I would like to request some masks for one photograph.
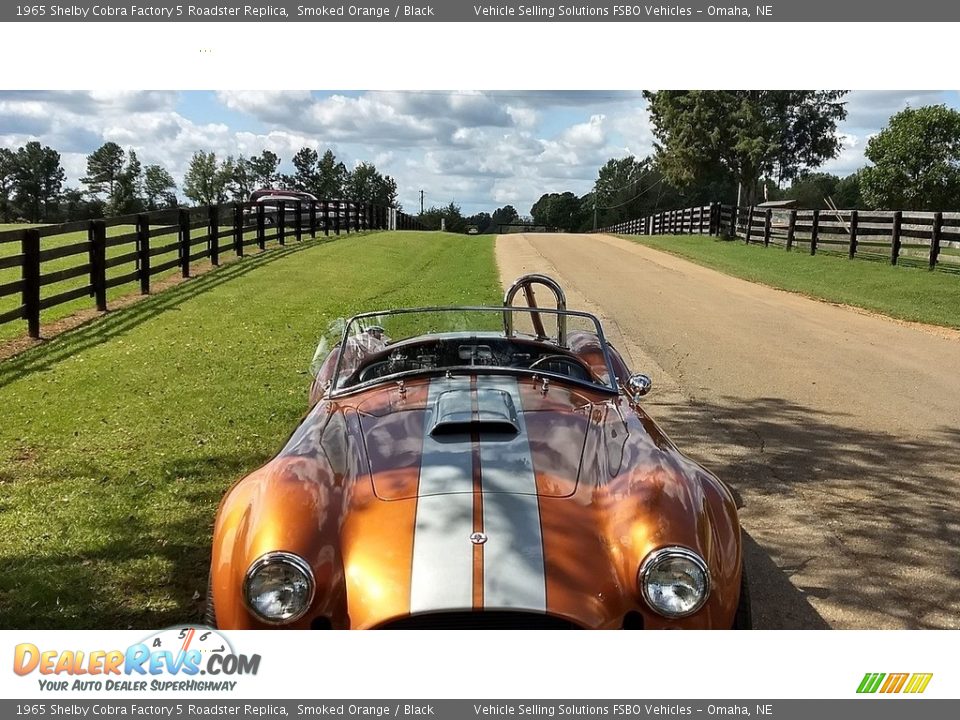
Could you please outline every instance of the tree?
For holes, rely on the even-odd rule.
[[[12,200],[16,173],[16,157],[14,152],[6,148],[0,148],[0,222],[7,223],[12,222],[15,216]]]
[[[632,156],[610,160],[600,168],[589,202],[582,200],[583,216],[592,225],[594,206],[599,227],[658,212],[663,208],[705,203],[718,196],[713,185],[709,183],[691,183],[685,193],[680,193],[667,180],[664,174],[650,157],[640,160]],[[708,198],[700,197],[706,194]]]
[[[837,185],[836,192],[833,198],[838,208],[851,209],[857,209],[865,207],[861,191],[860,173],[857,172],[840,179]]]
[[[838,207],[847,208],[846,204],[842,204],[836,199],[838,185],[840,181],[839,177],[830,173],[806,172],[800,174],[782,194],[782,198],[795,200],[800,209],[824,209],[828,207],[826,199],[831,198],[837,203]]]
[[[656,140],[657,163],[670,183],[681,189],[698,182],[723,182],[725,176],[731,176],[743,189],[742,203],[752,204],[761,178],[772,177],[780,184],[797,176],[802,169],[814,168],[837,155],[842,144],[835,128],[846,116],[844,91],[667,91],[645,92]]]
[[[60,162],[60,156],[58,152],[35,141],[31,141],[16,151],[14,179],[17,204],[32,223],[42,221],[48,214],[51,205],[59,195],[66,177]]]
[[[319,180],[316,195],[322,199],[334,199],[343,197],[345,181],[348,173],[344,164],[337,161],[333,152],[328,149],[321,158],[318,165]]]
[[[213,204],[225,202],[230,191],[235,168],[232,158],[228,156],[225,160],[218,164],[215,152],[198,151],[193,155],[184,178],[183,192],[185,196],[197,204]]]
[[[255,188],[268,188],[273,186],[277,182],[278,178],[277,170],[280,163],[280,158],[274,153],[268,150],[263,150],[259,156],[251,156],[247,162],[249,172]]]
[[[561,229],[572,232],[580,229],[584,219],[584,209],[580,198],[571,192],[544,194],[531,209],[531,215],[534,224]]]
[[[317,195],[320,182],[319,155],[313,148],[302,147],[294,156],[292,160],[295,170],[291,183],[294,189]]]
[[[915,210],[960,210],[960,113],[943,105],[916,108],[906,108],[892,117],[887,127],[868,141],[864,155],[874,164],[863,169],[860,174],[860,183],[865,203],[872,208]]]
[[[497,209],[492,213],[491,224],[495,231],[499,231],[499,226],[503,224],[511,224],[519,222],[519,215],[516,209],[511,205],[507,205]]]
[[[119,145],[113,142],[106,142],[87,157],[87,176],[80,179],[82,183],[88,186],[88,191],[91,195],[106,194],[109,201],[114,195],[116,182],[123,170],[125,157],[125,152]]]
[[[126,165],[116,178],[113,185],[113,190],[107,204],[107,214],[112,216],[123,215],[138,212],[143,209],[142,195],[143,191],[142,168],[135,152],[131,149],[128,154]]]
[[[147,208],[149,210],[172,208],[177,207],[176,185],[170,173],[160,165],[153,164],[144,167],[144,174],[143,191]]]
[[[95,196],[91,196],[77,188],[68,188],[63,191],[59,199],[58,205],[57,220],[63,222],[100,218],[104,217],[105,205],[103,200]]]
[[[250,159],[240,155],[233,165],[233,175],[231,179],[230,187],[234,201],[245,202],[256,188],[254,175]]]
[[[464,219],[465,225],[468,227],[475,227],[479,234],[483,234],[491,231],[495,231],[495,228],[492,228],[491,218],[491,214],[486,212],[481,212],[465,218]]]
[[[451,201],[447,206],[441,207],[432,206],[426,209],[420,216],[420,220],[426,230],[439,230],[441,227],[441,219],[446,231],[451,232],[465,232],[469,223],[467,219],[462,216],[461,208],[456,203]]]
[[[344,186],[344,194],[346,198],[360,202],[374,203],[379,205],[396,206],[397,202],[397,185],[394,179],[389,176],[383,176],[372,163],[361,162],[347,175]]]

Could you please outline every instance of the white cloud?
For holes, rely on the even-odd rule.
[[[457,201],[468,214],[511,202],[524,214],[542,193],[572,191],[581,194],[589,190],[600,166],[612,157],[651,154],[654,139],[641,93],[556,91],[450,92],[432,91],[317,94],[305,91],[255,91],[211,93],[197,97],[173,92],[14,92],[0,92],[0,146],[15,147],[35,138],[59,150],[71,186],[85,173],[86,155],[108,139],[135,150],[143,163],[161,163],[180,181],[193,152],[212,149],[219,156],[252,155],[268,148],[284,159],[283,171],[290,171],[289,160],[299,148],[332,149],[349,168],[364,159],[397,179],[401,200],[407,208],[419,207],[419,189],[426,189],[428,205]],[[842,125],[843,147],[841,154],[821,169],[843,175],[864,165],[863,151],[869,137],[885,125],[890,115],[905,107],[951,101],[956,97],[936,92],[852,92],[848,97],[849,119]]]

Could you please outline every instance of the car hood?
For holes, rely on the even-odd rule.
[[[386,501],[456,494],[514,494],[547,497],[565,497],[574,494],[583,465],[584,449],[590,426],[590,401],[575,391],[555,386],[544,390],[542,381],[520,378],[482,375],[474,377],[440,377],[415,389],[392,389],[388,397],[381,396],[358,405],[359,423],[376,496]]]
[[[739,533],[733,501],[719,482],[681,456],[644,413],[625,411],[623,398],[534,379],[478,374],[477,378],[435,378],[383,385],[316,405],[277,457],[236,485],[223,501],[215,529],[214,592],[218,621],[229,627],[259,627],[238,594],[247,567],[262,554],[280,549],[304,557],[315,571],[317,592],[312,613],[295,627],[308,628],[313,617],[329,618],[332,627],[381,627],[398,618],[467,610],[514,611],[566,618],[583,627],[621,627],[629,613],[642,612],[647,627],[668,627],[668,620],[648,612],[636,592],[637,569],[654,548],[675,545],[692,549],[708,560],[715,588],[707,607],[686,624],[690,627],[729,626],[739,591]]]

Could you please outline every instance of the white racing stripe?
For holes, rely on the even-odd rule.
[[[481,480],[483,493],[483,528],[488,540],[483,546],[484,568],[484,606],[489,609],[507,608],[546,611],[546,584],[538,497],[530,447],[518,384],[514,378],[487,378],[480,376],[477,388],[491,388],[501,390],[509,394],[516,409],[519,433],[515,435],[496,433],[480,435]]]
[[[424,425],[424,436],[413,546],[410,609],[411,613],[453,609],[471,608],[473,601],[473,545],[469,539],[473,529],[473,467],[471,438],[469,433],[448,434],[435,438],[430,434],[440,393],[452,390],[466,391],[461,394],[469,403],[470,377],[435,379],[430,383]]]

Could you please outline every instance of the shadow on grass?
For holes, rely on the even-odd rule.
[[[37,541],[38,552],[8,557],[0,571],[0,628],[84,628],[107,629],[137,628],[148,629],[201,621],[204,608],[210,554],[210,539],[216,506],[229,482],[262,463],[265,458],[247,453],[173,459],[165,465],[151,484],[178,485],[172,502],[168,497],[150,499],[150,484],[132,490],[128,476],[118,477],[100,468],[88,467],[83,471],[103,479],[97,484],[104,495],[118,493],[131,503],[126,513],[112,508],[95,511],[94,517],[85,519],[97,537],[84,552],[58,551],[54,529],[50,538]]]
[[[336,236],[304,239],[301,243],[275,247],[227,264],[143,299],[127,307],[101,315],[80,326],[56,336],[50,340],[0,362],[0,388],[33,372],[49,369],[59,362],[85,350],[111,340],[148,321],[163,312],[179,305],[213,288],[300,251],[336,240]]]
[[[751,581],[757,628],[814,628],[827,626],[809,600],[828,602],[836,611],[869,627],[881,623],[914,628],[959,626],[960,614],[960,428],[919,429],[911,437],[859,428],[855,418],[840,412],[824,413],[781,398],[727,398],[718,402],[650,408],[681,448],[698,448],[709,456],[704,463],[743,497],[745,525],[754,535],[761,534],[767,539],[763,546],[750,536],[745,537],[747,566]]]

